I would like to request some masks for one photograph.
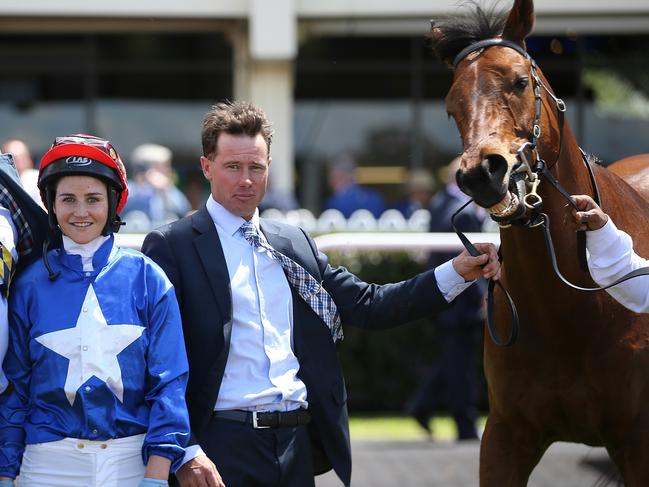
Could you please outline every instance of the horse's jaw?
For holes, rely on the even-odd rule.
[[[508,190],[502,200],[498,203],[486,209],[492,218],[501,221],[509,218],[518,213],[520,205],[520,201],[517,195]]]

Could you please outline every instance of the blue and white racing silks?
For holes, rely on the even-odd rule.
[[[172,471],[178,467],[189,439],[189,423],[185,401],[188,367],[182,332],[180,315],[173,288],[161,269],[140,252],[116,247],[113,235],[101,245],[92,258],[94,271],[83,271],[81,257],[58,249],[50,251],[48,255],[52,271],[61,273],[54,282],[49,282],[47,270],[40,259],[23,271],[12,287],[10,298],[10,343],[4,366],[6,375],[15,388],[13,393],[0,399],[0,476],[15,477],[18,473],[25,445],[59,440],[67,437],[94,440],[103,440],[146,434],[142,450],[144,463],[153,454],[172,459]]]

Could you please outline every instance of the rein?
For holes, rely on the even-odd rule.
[[[453,64],[455,69],[461,60],[471,53],[492,46],[499,46],[511,48],[527,59],[531,65],[531,75],[534,82],[535,116],[532,131],[529,138],[518,150],[519,164],[514,168],[510,177],[514,180],[519,193],[525,193],[522,199],[523,214],[516,220],[524,220],[515,224],[529,228],[540,226],[543,230],[544,240],[554,273],[566,285],[576,290],[590,292],[605,290],[630,279],[649,274],[649,267],[640,268],[625,275],[609,285],[589,288],[575,285],[563,276],[559,269],[549,228],[550,222],[549,216],[542,212],[542,199],[536,192],[542,176],[573,208],[578,209],[571,196],[549,170],[559,162],[563,147],[563,130],[566,107],[565,103],[551,92],[538,76],[536,63],[521,46],[505,39],[497,38],[483,40],[470,45],[461,51],[455,58]],[[501,347],[508,347],[514,344],[518,336],[520,326],[517,309],[512,297],[500,282],[489,279],[487,302],[488,309],[487,328],[494,345]],[[556,160],[549,167],[540,156],[536,147],[541,134],[542,95],[541,88],[555,101],[560,134]],[[507,300],[511,313],[511,330],[508,338],[504,342],[498,335],[493,314],[494,306],[493,292],[496,285],[500,288]],[[471,256],[477,256],[481,254],[475,247],[455,225],[455,217],[474,200],[469,200],[451,216],[452,227]],[[577,231],[578,260],[583,271],[588,272],[586,257],[586,231]],[[588,171],[593,192],[593,198],[597,204],[601,206],[601,198],[593,170],[584,152],[580,149],[583,161]],[[529,149],[536,152],[536,159],[532,166],[525,152]],[[499,257],[502,262],[502,254],[499,248]],[[506,227],[512,224],[504,224],[500,227]],[[531,187],[530,191],[525,190],[527,186]]]
[[[500,282],[489,279],[488,283],[487,304],[487,329],[492,340],[498,347],[508,347],[514,344],[518,336],[520,327],[517,309],[512,297],[506,289]],[[495,320],[493,316],[494,305],[493,300],[493,291],[496,285],[500,288],[507,300],[511,311],[512,325],[509,337],[506,341],[501,340],[496,329]],[[470,255],[477,258],[481,253],[477,249],[460,230],[458,230],[455,224],[455,220],[458,214],[466,208],[474,200],[470,199],[451,216],[451,222],[453,229]],[[499,248],[499,258],[502,262],[502,255]]]

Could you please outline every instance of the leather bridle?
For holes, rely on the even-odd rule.
[[[543,202],[537,191],[541,178],[549,183],[574,209],[578,209],[570,194],[560,183],[550,171],[559,161],[563,146],[563,130],[566,108],[565,102],[554,95],[543,82],[538,74],[536,62],[520,45],[502,38],[494,38],[476,42],[463,49],[455,58],[453,63],[454,69],[467,56],[476,51],[495,46],[507,47],[516,51],[530,62],[530,72],[533,83],[535,113],[532,129],[527,141],[517,150],[518,162],[510,174],[510,184],[514,185],[523,210],[518,214],[506,217],[508,221],[498,221],[498,217],[492,217],[502,228],[514,225],[528,228],[541,227],[553,270],[559,279],[568,286],[576,290],[590,292],[604,290],[627,280],[643,275],[649,275],[649,267],[638,269],[624,276],[607,286],[587,288],[573,284],[563,276],[559,269],[549,228],[550,222],[549,216],[542,211]],[[487,329],[494,344],[501,347],[508,347],[514,344],[518,336],[520,326],[515,304],[510,294],[499,281],[489,280],[487,302],[488,308]],[[553,99],[556,107],[559,130],[559,147],[555,161],[549,166],[540,156],[537,146],[541,133],[542,101],[542,90]],[[500,288],[508,302],[511,313],[511,330],[508,339],[503,341],[497,333],[493,312],[493,290],[496,285]],[[455,226],[455,217],[474,200],[470,200],[451,217],[453,228],[470,255],[476,256],[481,254],[470,241]],[[582,270],[588,272],[586,257],[586,237],[584,231],[578,231],[577,236],[578,257]],[[585,154],[580,148],[582,159],[588,171],[595,202],[600,206],[601,200],[594,172]],[[532,162],[528,157],[528,152],[534,155]],[[502,255],[499,249],[499,256],[502,261]]]
[[[514,50],[530,62],[530,75],[533,83],[532,87],[534,95],[534,119],[527,141],[522,144],[517,151],[518,162],[510,173],[510,182],[509,186],[514,188],[521,203],[517,213],[501,217],[491,216],[501,227],[517,226],[534,227],[540,224],[539,216],[542,205],[542,200],[537,191],[542,176],[547,180],[549,175],[552,180],[556,181],[549,171],[558,161],[561,155],[563,146],[563,130],[565,118],[566,106],[563,100],[556,97],[539,76],[536,63],[526,50],[518,44],[503,38],[494,38],[476,42],[463,49],[455,58],[453,62],[454,69],[465,57],[474,52],[495,46],[505,47]],[[549,165],[541,158],[536,146],[541,135],[542,95],[543,90],[552,98],[556,106],[557,117],[559,129],[559,147],[555,161]],[[566,198],[570,204],[575,206],[568,194],[557,184],[551,182]],[[533,156],[528,158],[528,153]]]

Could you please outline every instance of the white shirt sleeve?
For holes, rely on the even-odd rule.
[[[198,443],[185,448],[185,454],[179,468],[195,458],[202,455],[206,455]]]
[[[16,241],[17,237],[17,233],[10,214],[9,210],[0,205],[0,242],[6,249],[10,251],[15,262],[17,261]],[[1,366],[7,351],[8,343],[8,333],[7,302],[5,297],[0,294],[0,393],[4,391],[8,384]],[[0,277],[0,283],[5,282]]]
[[[462,276],[457,273],[452,264],[452,260],[450,260],[435,268],[435,277],[437,282],[437,286],[447,302],[450,302],[476,281],[474,280],[466,282]]]
[[[649,266],[649,261],[637,255],[633,249],[633,242],[630,236],[617,228],[610,218],[607,223],[600,229],[587,232],[587,258],[590,272],[593,279],[600,286],[609,284],[628,273],[642,267]],[[631,310],[637,312],[649,312],[649,276],[641,276],[624,282],[606,290],[609,294],[621,304]]]
[[[10,212],[7,208],[0,206],[0,242],[12,255],[14,262],[17,262],[18,256],[16,248],[17,234]],[[0,283],[4,282],[3,278],[0,277]]]

